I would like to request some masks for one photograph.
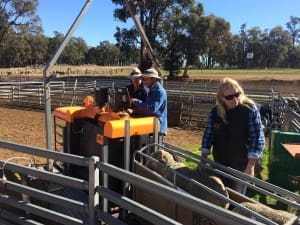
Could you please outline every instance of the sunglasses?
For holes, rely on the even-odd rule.
[[[234,98],[238,98],[239,97],[241,93],[239,92],[237,92],[237,93],[229,95],[224,96],[225,99],[228,100],[232,100]]]

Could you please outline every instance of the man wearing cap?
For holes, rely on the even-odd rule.
[[[128,77],[130,80],[131,84],[127,86],[128,92],[129,90],[129,95],[133,98],[139,99],[143,101],[145,101],[147,94],[142,82],[142,74],[139,68],[134,68],[131,72]]]
[[[152,68],[145,70],[142,76],[143,83],[149,90],[146,100],[144,101],[134,98],[130,99],[134,108],[126,110],[131,114],[136,113],[141,114],[145,116],[156,116],[160,123],[160,132],[162,136],[166,135],[167,131],[167,95],[165,90],[162,86],[159,81],[161,79],[158,74],[156,70]]]

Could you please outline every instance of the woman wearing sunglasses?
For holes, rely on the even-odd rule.
[[[211,147],[214,160],[219,163],[246,173],[251,176],[254,176],[254,168],[257,160],[262,157],[265,141],[262,125],[259,112],[253,100],[244,95],[244,91],[237,81],[230,78],[224,78],[221,82],[218,89],[216,101],[216,104],[209,114],[207,126],[204,133],[201,146],[202,156],[206,158],[210,153]],[[243,194],[246,192],[246,186],[230,180],[222,179],[225,185]]]

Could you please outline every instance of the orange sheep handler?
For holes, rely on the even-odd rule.
[[[137,135],[142,135],[149,134],[154,132],[154,122],[155,118],[153,117],[132,118],[127,114],[123,112],[112,112],[110,108],[106,107],[99,108],[94,106],[94,98],[91,96],[87,96],[84,100],[84,106],[72,106],[62,107],[56,108],[53,112],[54,116],[63,120],[70,123],[74,123],[74,120],[79,118],[86,119],[90,119],[104,124],[103,135],[109,138],[119,138],[125,136],[125,120],[130,120],[130,136]]]
[[[124,169],[129,170],[133,162],[133,158],[134,152],[151,143],[157,139],[157,131],[159,128],[156,117],[145,117],[133,118],[128,115],[124,110],[130,101],[127,89],[121,88],[109,89],[102,92],[100,101],[96,102],[93,96],[89,96],[85,97],[82,106],[69,106],[56,108],[53,112],[54,119],[55,143],[55,150],[71,154],[88,157],[93,156],[99,156],[102,162],[109,163]],[[117,179],[104,175],[101,178],[101,183],[116,192],[121,193],[124,185]],[[88,173],[85,168],[71,165],[65,165],[65,171],[73,176],[83,179],[88,179],[87,175]],[[116,207],[113,203],[104,200],[103,207],[107,209],[112,209]]]

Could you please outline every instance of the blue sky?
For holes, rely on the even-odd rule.
[[[261,30],[273,28],[278,25],[285,27],[286,22],[290,21],[290,16],[300,17],[300,0],[285,0],[283,1],[277,0],[203,0],[196,0],[204,4],[204,15],[213,14],[226,20],[231,24],[231,33],[238,33],[241,25],[246,22],[248,29],[257,26],[261,28]],[[102,41],[106,40],[115,43],[114,35],[117,26],[122,28],[128,26],[128,24],[121,23],[115,20],[113,16],[113,12],[115,5],[109,0],[93,0],[92,4],[76,30],[74,36],[83,38],[89,46],[97,46]],[[86,1],[84,0],[40,0],[40,2],[37,13],[40,17],[42,21],[45,36],[53,37],[55,31],[65,34],[76,18]],[[134,24],[130,18],[129,25]]]

